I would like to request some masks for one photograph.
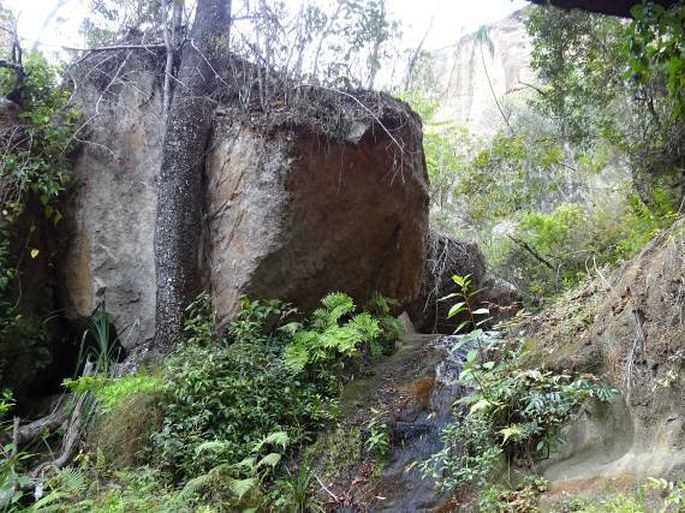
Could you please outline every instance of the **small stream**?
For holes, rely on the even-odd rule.
[[[436,489],[434,479],[424,478],[418,465],[442,448],[441,434],[444,427],[452,418],[452,404],[468,391],[456,382],[462,370],[468,351],[478,343],[476,339],[463,343],[464,335],[453,335],[439,338],[431,343],[440,357],[439,362],[435,368],[435,383],[432,389],[428,403],[424,405],[409,405],[400,412],[391,428],[393,447],[377,490],[376,501],[370,508],[371,512],[411,513],[432,511],[447,498]],[[490,341],[501,337],[499,332],[487,332],[482,335],[481,343],[487,345]]]

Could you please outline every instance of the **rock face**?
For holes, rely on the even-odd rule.
[[[655,239],[619,273],[610,290],[602,299],[593,324],[575,345],[557,348],[549,357],[551,366],[589,370],[601,375],[620,390],[621,395],[611,406],[597,409],[593,414],[582,418],[567,430],[569,444],[563,454],[547,466],[546,475],[553,480],[632,474],[638,477],[653,476],[669,476],[680,479],[685,473],[685,310],[685,222],[681,221]],[[584,301],[593,301],[589,295]]]
[[[515,97],[527,94],[530,89],[526,84],[534,84],[538,81],[530,67],[531,41],[524,24],[527,9],[522,9],[501,21],[485,27],[485,39],[481,42],[475,33],[464,37],[457,44],[437,51],[432,54],[433,70],[437,79],[434,88],[434,93],[439,102],[439,108],[435,115],[435,122],[452,122],[469,127],[472,133],[482,135],[491,134],[505,124],[493,97],[493,92],[501,103],[515,101]]]
[[[376,290],[405,304],[414,298],[419,288],[420,266],[424,259],[424,243],[427,220],[427,182],[416,121],[407,115],[404,128],[391,118],[405,108],[393,102],[388,104],[387,118],[379,118],[386,128],[390,128],[404,151],[400,152],[376,123],[356,127],[361,135],[356,142],[324,141],[304,125],[262,132],[239,122],[232,122],[230,114],[218,127],[215,147],[208,158],[209,238],[209,271],[211,288],[220,312],[230,313],[240,295],[287,298],[304,309],[314,309],[320,297],[332,290],[344,290],[362,303]]]
[[[241,294],[255,298],[280,297],[304,309],[314,308],[322,295],[333,290],[347,291],[361,304],[376,290],[406,305],[418,295],[428,219],[428,187],[418,118],[402,103],[382,95],[363,93],[353,98],[311,90],[306,113],[283,107],[267,115],[228,105],[219,109],[205,165],[206,203],[187,207],[205,209],[204,245],[198,257],[205,281],[221,317],[227,318],[235,312]],[[154,328],[155,278],[153,244],[157,178],[164,127],[156,71],[142,62],[127,63],[131,71],[103,92],[102,82],[95,79],[83,86],[78,100],[87,114],[93,117],[89,139],[75,165],[76,184],[66,207],[69,234],[61,266],[65,305],[73,315],[86,316],[94,310],[99,292],[106,293],[107,306],[122,343],[130,349],[153,336]],[[314,115],[323,110],[335,112],[335,131],[329,121],[316,120]]]
[[[476,244],[461,242],[432,230],[427,239],[427,256],[424,268],[420,294],[408,311],[409,315],[417,330],[422,333],[435,333],[452,334],[465,319],[457,316],[447,320],[447,315],[450,308],[458,299],[451,301],[439,301],[440,298],[459,291],[458,286],[451,279],[453,275],[469,276],[471,280],[471,290],[475,291],[481,288],[485,273],[485,258]]]
[[[154,335],[155,309],[154,229],[156,205],[156,180],[160,165],[164,123],[161,113],[161,98],[155,71],[131,55],[122,69],[97,67],[80,83],[75,100],[82,110],[87,121],[84,146],[73,168],[73,183],[64,208],[65,216],[62,239],[63,251],[59,267],[63,307],[71,317],[89,317],[103,295],[113,324],[124,347],[131,347]]]

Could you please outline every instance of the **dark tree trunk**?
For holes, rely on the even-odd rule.
[[[201,232],[202,176],[205,154],[211,131],[213,113],[216,103],[212,95],[219,87],[220,79],[217,75],[229,53],[228,47],[231,0],[198,0],[194,22],[189,39],[184,45],[177,79],[167,118],[158,190],[155,238],[154,242],[157,289],[155,346],[162,350],[172,349],[182,340],[183,330],[184,310],[199,289],[199,271],[198,256]]]
[[[576,8],[587,11],[616,16],[627,17],[631,17],[630,9],[635,5],[641,4],[643,0],[529,0],[530,2],[541,5],[550,5],[561,8],[567,9]],[[666,7],[677,4],[679,0],[654,0],[655,3]]]

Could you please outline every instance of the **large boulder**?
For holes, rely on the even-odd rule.
[[[376,290],[406,305],[419,294],[428,219],[428,193],[420,120],[405,104],[385,95],[365,92],[344,93],[310,88],[298,90],[296,106],[293,100],[274,102],[269,113],[227,101],[218,111],[205,165],[206,201],[187,208],[204,209],[204,239],[198,257],[206,288],[210,291],[220,316],[227,319],[235,312],[241,294],[256,298],[281,297],[306,310],[314,308],[322,295],[333,290],[347,291],[361,304]],[[77,100],[89,121],[89,135],[74,168],[75,186],[68,199],[65,212],[68,230],[61,269],[64,304],[72,316],[90,315],[102,293],[122,343],[130,349],[153,336],[155,317],[154,231],[157,181],[164,129],[157,67],[146,57],[131,57],[104,80],[95,66],[79,84]]]

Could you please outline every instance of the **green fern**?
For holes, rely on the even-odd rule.
[[[196,477],[187,481],[180,493],[179,498],[183,500],[186,500],[201,492],[215,482],[217,476],[211,472]]]
[[[269,453],[260,460],[257,464],[257,468],[261,468],[267,466],[271,467],[272,469],[276,467],[280,462],[282,458],[280,454],[276,453]]]
[[[45,513],[52,511],[57,511],[62,509],[61,502],[79,495],[85,491],[87,486],[86,478],[82,470],[68,466],[56,471],[56,475],[48,480],[48,484],[52,491],[33,504],[32,511],[39,511]]]
[[[241,479],[234,479],[230,481],[229,486],[232,493],[240,500],[248,493],[252,490],[258,485],[259,481],[254,476],[249,478]]]
[[[266,445],[281,446],[284,451],[290,442],[287,432],[279,431],[278,432],[274,432],[265,437],[264,439],[257,443],[253,449],[253,452],[258,452]]]
[[[349,295],[339,292],[327,294],[321,301],[322,307],[313,312],[311,325],[306,329],[300,324],[291,324],[287,329],[293,338],[292,342],[286,347],[284,354],[284,366],[294,374],[299,374],[306,370],[309,366],[318,367],[328,362],[339,363],[340,357],[351,357],[357,354],[359,345],[363,342],[372,342],[382,333],[379,323],[371,314],[366,312],[358,314],[341,324],[344,317],[353,313],[355,308],[354,302]],[[319,375],[323,369],[319,368]]]
[[[195,453],[197,457],[204,452],[219,452],[225,450],[230,446],[224,441],[215,440],[213,441],[208,441],[201,444],[196,448]]]

